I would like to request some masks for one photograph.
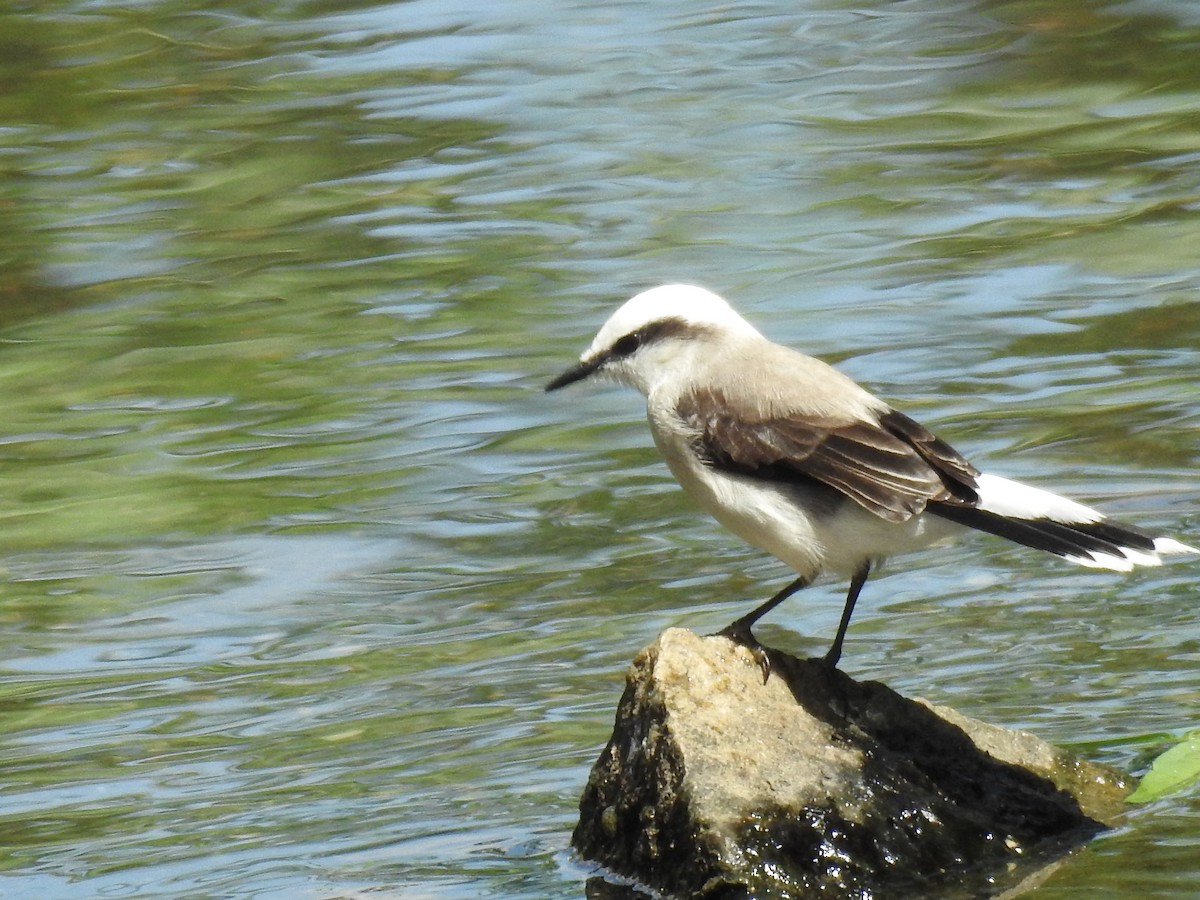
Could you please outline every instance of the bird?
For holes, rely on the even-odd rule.
[[[1052,554],[1082,566],[1126,572],[1137,566],[1161,565],[1163,556],[1200,553],[1194,546],[1110,519],[1094,509],[1043,489],[980,471],[949,444],[827,363],[768,340],[717,294],[693,284],[666,284],[638,293],[611,314],[579,361],[544,386],[550,392],[592,378],[636,388],[646,398],[647,418],[654,443],[681,487],[724,528],[793,569],[794,580],[720,632],[753,651],[767,679],[770,661],[751,630],[761,618],[823,574],[850,578],[836,636],[822,661],[832,669],[838,667],[851,617],[867,578],[888,557],[949,541],[973,529]]]

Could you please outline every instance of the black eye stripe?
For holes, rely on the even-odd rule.
[[[642,342],[642,335],[640,330],[626,335],[616,341],[612,348],[612,353],[617,356],[622,357],[629,356],[639,348]]]
[[[686,337],[698,330],[693,326],[689,326],[682,319],[673,317],[654,321],[623,336],[614,342],[609,352],[612,357],[623,358],[630,356],[642,346],[667,337]]]

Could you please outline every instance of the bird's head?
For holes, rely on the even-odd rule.
[[[548,392],[595,375],[634,387],[645,394],[675,366],[687,365],[686,357],[714,341],[735,336],[760,336],[758,332],[735,312],[724,299],[705,289],[693,285],[671,284],[657,287],[637,294],[616,310],[599,331],[588,350],[583,353],[578,364],[564,372],[546,386]]]

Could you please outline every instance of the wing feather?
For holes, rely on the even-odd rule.
[[[782,415],[765,415],[755,420],[735,416],[719,390],[695,390],[680,399],[675,411],[694,438],[696,450],[713,467],[743,475],[787,483],[819,482],[835,489],[869,511],[888,521],[902,522],[923,511],[929,502],[972,505],[976,502],[975,483],[976,470],[952,448],[910,418],[884,407],[876,419],[814,415],[792,412]]]

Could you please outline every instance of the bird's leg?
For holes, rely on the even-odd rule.
[[[802,575],[783,588],[768,600],[717,633],[743,646],[750,650],[762,670],[764,685],[768,679],[770,672],[770,662],[764,649],[752,633],[752,626],[761,618],[793,594],[810,584],[812,579]]]
[[[837,633],[830,649],[824,657],[824,662],[831,668],[835,668],[840,659],[844,640],[853,612],[858,597],[868,577],[870,569],[870,563],[865,561],[854,574],[851,581]]]

